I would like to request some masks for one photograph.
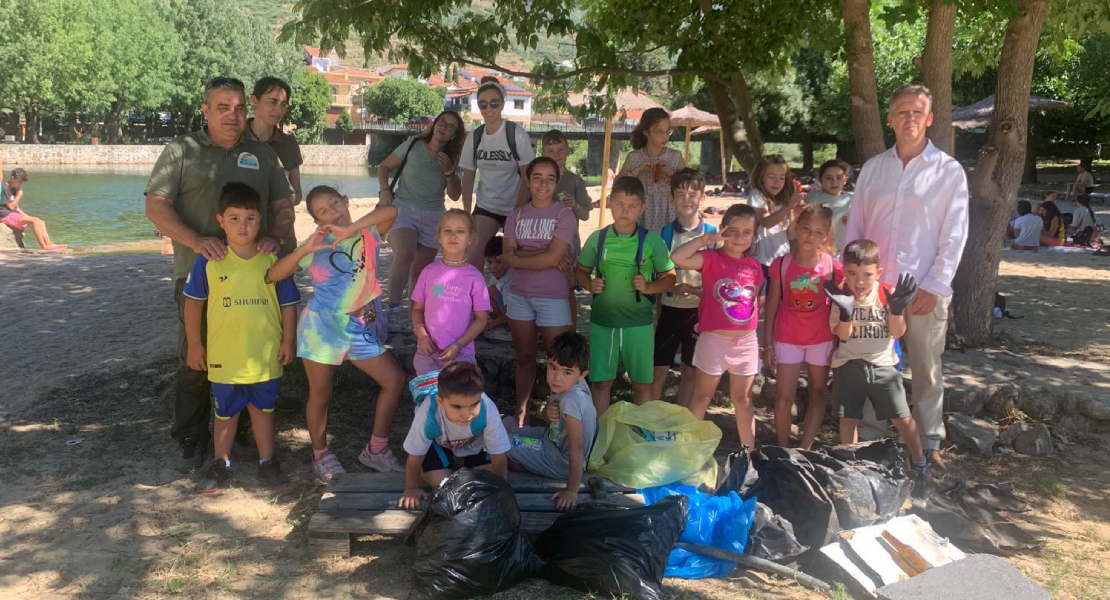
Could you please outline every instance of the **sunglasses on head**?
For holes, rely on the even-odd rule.
[[[501,107],[503,101],[497,100],[490,101],[480,101],[477,103],[480,110],[485,110],[488,108],[496,109]]]

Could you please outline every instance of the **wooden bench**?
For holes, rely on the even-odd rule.
[[[347,473],[336,476],[325,489],[316,512],[311,517],[308,527],[309,552],[313,556],[350,556],[351,536],[376,534],[387,535],[406,535],[418,521],[423,511],[397,509],[397,502],[404,490],[404,473]],[[521,512],[521,528],[524,533],[537,534],[549,527],[559,515],[550,496],[565,487],[565,482],[552,480],[529,474],[511,472],[509,478]],[[630,488],[616,485],[600,476],[586,474],[579,496],[579,505],[601,502],[621,506],[643,506],[643,497]]]

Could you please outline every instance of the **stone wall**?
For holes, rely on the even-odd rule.
[[[1,144],[0,149],[0,162],[6,172],[17,166],[51,164],[106,165],[153,164],[163,149],[163,145],[46,145],[24,144]],[[367,146],[310,145],[301,147],[306,166],[357,166],[366,164]]]

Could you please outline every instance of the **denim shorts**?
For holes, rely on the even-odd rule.
[[[521,321],[534,321],[538,327],[553,327],[570,326],[572,322],[569,302],[567,297],[557,299],[528,297],[516,294],[512,292],[506,292],[506,313],[509,319]]]
[[[425,210],[406,204],[398,199],[394,203],[398,210],[397,218],[392,226],[392,230],[401,229],[411,229],[417,232],[419,245],[429,248],[438,249],[439,245],[436,240],[436,232],[439,221],[446,209],[432,210]]]

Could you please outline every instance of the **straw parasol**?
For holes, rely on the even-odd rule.
[[[646,95],[630,88],[624,88],[617,91],[614,98],[617,114],[640,111],[661,106]],[[599,228],[604,226],[607,196],[608,170],[610,162],[612,128],[613,116],[606,117],[602,161],[603,169],[601,194],[599,202]],[[582,106],[588,104],[593,97],[604,97],[609,93],[606,87],[596,91],[573,92],[568,94],[567,101],[572,106]]]
[[[670,113],[670,121],[672,125],[679,125],[685,127],[685,149],[684,160],[689,163],[689,153],[691,137],[692,133],[695,128],[706,126],[717,126],[719,122],[718,116],[699,109],[688,103],[687,105]]]
[[[990,122],[995,106],[995,96],[991,95],[977,103],[964,107],[954,109],[952,113],[952,126],[961,129],[972,129],[986,127]],[[1072,107],[1074,103],[1037,96],[1029,96],[1029,110],[1034,111],[1047,110]]]

